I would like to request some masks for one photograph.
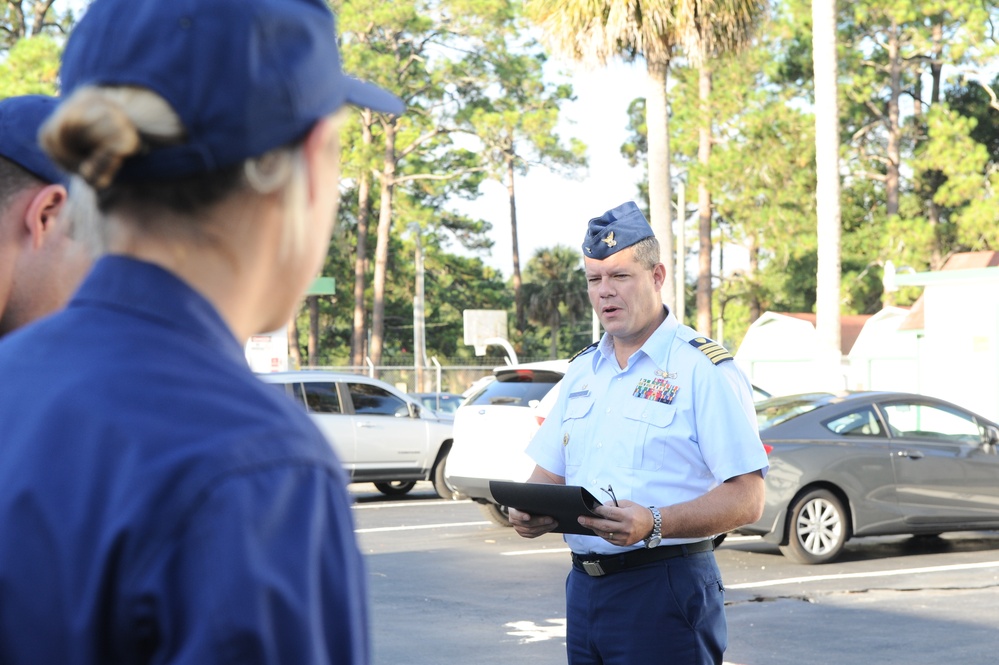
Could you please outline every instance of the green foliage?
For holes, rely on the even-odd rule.
[[[61,47],[52,37],[45,35],[19,40],[9,51],[6,59],[0,62],[0,98],[30,94],[40,94],[53,95],[57,93],[59,62]]]
[[[536,251],[526,266],[524,290],[528,319],[545,327],[541,334],[549,338],[549,358],[565,357],[580,347],[578,322],[584,321],[588,329],[588,316],[590,308],[585,277],[582,266],[582,259],[578,250],[564,245],[557,245],[551,248],[542,248]],[[574,332],[565,339],[561,339],[562,323],[568,323]]]

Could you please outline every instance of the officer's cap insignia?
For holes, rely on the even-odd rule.
[[[605,237],[601,241],[608,245],[607,246],[611,248],[615,247],[618,243],[614,238],[614,232],[612,231]]]
[[[733,356],[723,347],[714,341],[704,337],[698,337],[691,340],[689,343],[706,355],[711,362],[716,365],[729,360],[733,360]]]

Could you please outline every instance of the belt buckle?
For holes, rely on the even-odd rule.
[[[596,577],[606,575],[605,571],[598,561],[580,561],[585,572],[590,576]]]

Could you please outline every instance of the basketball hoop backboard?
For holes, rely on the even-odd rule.
[[[464,344],[474,346],[476,355],[481,356],[486,354],[488,340],[498,338],[507,339],[507,312],[503,310],[463,310],[463,322]]]

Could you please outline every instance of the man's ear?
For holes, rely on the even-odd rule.
[[[25,223],[34,249],[40,248],[44,242],[47,234],[54,228],[60,213],[67,200],[67,192],[64,186],[57,184],[51,184],[43,187],[37,191],[31,200],[25,212]]]
[[[664,282],[665,282],[666,270],[664,264],[660,262],[656,264],[653,270],[653,277],[655,286],[657,290],[661,289]]]

